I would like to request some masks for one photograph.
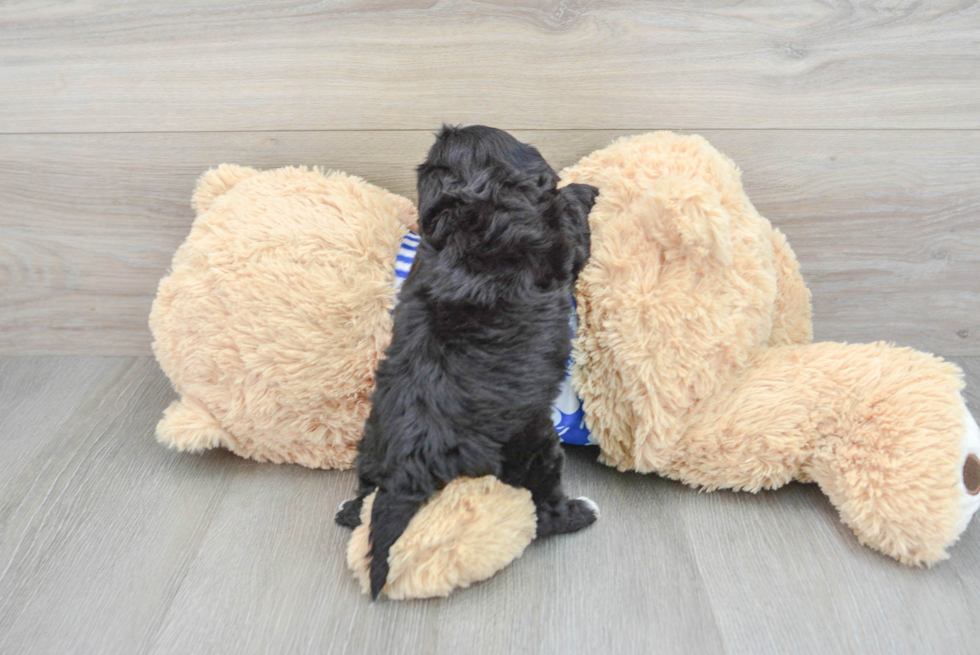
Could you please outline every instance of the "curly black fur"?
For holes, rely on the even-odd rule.
[[[411,273],[403,286],[395,313],[392,342],[377,372],[377,386],[356,461],[360,484],[358,496],[344,505],[335,520],[343,526],[357,526],[363,498],[377,489],[371,516],[371,594],[375,599],[387,580],[389,550],[422,504],[456,477],[493,475],[509,484],[528,488],[537,507],[537,536],[576,531],[596,521],[592,501],[567,499],[560,484],[564,457],[551,418],[551,403],[557,395],[570,351],[569,319],[574,281],[588,257],[590,238],[587,217],[599,190],[575,183],[557,191],[558,176],[537,151],[503,131],[483,126],[443,127],[418,173],[420,243]]]

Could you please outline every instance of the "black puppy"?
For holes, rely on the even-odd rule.
[[[394,314],[393,340],[377,372],[377,386],[356,461],[360,484],[357,498],[344,504],[335,519],[341,526],[356,527],[363,499],[377,488],[371,516],[371,595],[375,599],[387,580],[389,550],[420,506],[456,477],[494,475],[507,484],[529,488],[537,509],[537,536],[578,531],[597,520],[596,506],[589,499],[568,499],[560,486],[564,456],[551,417],[551,403],[557,396],[570,350],[569,320],[574,281],[588,257],[590,238],[587,216],[599,190],[575,183],[557,191],[558,176],[537,151],[503,131],[483,126],[461,128],[443,127],[418,173],[420,245]]]

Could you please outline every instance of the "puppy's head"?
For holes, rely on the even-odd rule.
[[[545,205],[553,199],[559,177],[534,147],[521,142],[502,130],[484,126],[452,127],[445,125],[438,134],[425,162],[418,168],[419,230],[438,246],[453,232],[464,232],[472,235],[502,226],[493,224],[503,221],[526,223],[534,215],[541,216]]]

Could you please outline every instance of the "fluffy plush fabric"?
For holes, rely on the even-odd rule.
[[[394,300],[393,269],[399,240],[418,219],[411,202],[346,174],[291,168],[263,172],[227,164],[202,176],[193,200],[198,214],[188,238],[174,256],[171,273],[161,281],[150,318],[155,355],[181,397],[168,408],[156,431],[160,442],[182,450],[198,450],[220,446],[259,461],[290,462],[321,468],[350,468],[368,411],[377,362],[390,340]]]
[[[447,595],[454,590],[488,578],[520,556],[535,536],[535,510],[529,490],[505,485],[491,475],[478,478],[458,478],[443,489],[441,493],[416,513],[405,532],[391,549],[388,560],[390,567],[383,593],[391,599],[424,598]],[[348,545],[347,562],[366,595],[370,591],[369,568],[369,523],[374,497],[373,493],[362,503],[362,524],[355,530]]]
[[[590,428],[603,449],[603,460],[624,470],[655,471],[665,460],[658,453],[675,443],[686,428],[685,419],[699,400],[712,396],[764,346],[808,342],[812,336],[809,293],[802,281],[797,263],[783,236],[758,214],[743,192],[737,167],[700,137],[657,133],[622,140],[594,153],[561,174],[565,182],[585,180],[602,190],[590,216],[594,252],[575,289],[580,321],[573,374],[588,415]]]
[[[625,139],[595,153],[563,173],[563,181],[593,184],[602,190],[591,215],[592,255],[577,284],[579,326],[573,375],[585,406],[588,424],[602,449],[601,460],[620,469],[659,473],[708,490],[723,488],[753,491],[776,488],[794,479],[817,482],[862,542],[910,565],[941,560],[962,529],[964,414],[959,369],[931,355],[885,345],[804,344],[810,340],[809,299],[793,255],[781,234],[757,213],[742,190],[737,167],[700,137],[660,133]]]

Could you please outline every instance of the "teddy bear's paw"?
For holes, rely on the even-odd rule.
[[[213,416],[200,404],[185,398],[173,402],[165,411],[156,428],[157,439],[160,443],[180,451],[197,452],[227,445],[232,441],[230,436]]]
[[[393,600],[447,596],[456,588],[463,588],[490,577],[519,557],[534,537],[536,529],[535,508],[528,490],[507,485],[491,475],[478,478],[459,478],[453,481],[422,507],[411,520],[406,530],[389,551],[389,574],[382,593]],[[365,498],[361,510],[361,523],[354,531],[348,546],[347,561],[365,594],[369,591],[370,519],[374,498],[374,494]]]
[[[974,514],[980,509],[980,427],[964,403],[963,409],[964,415],[964,434],[961,442],[963,463],[961,478],[957,486],[960,494],[959,508],[960,512],[955,534],[960,535],[967,527]]]

